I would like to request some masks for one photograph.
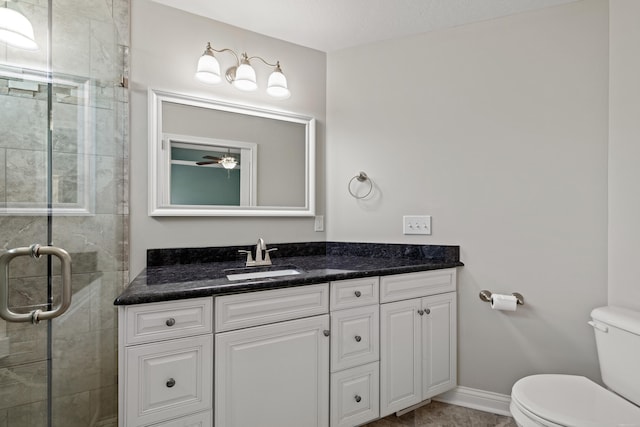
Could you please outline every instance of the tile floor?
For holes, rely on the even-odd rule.
[[[434,401],[400,417],[393,414],[377,421],[367,424],[362,427],[516,427],[515,421],[510,417],[502,416],[462,407]]]

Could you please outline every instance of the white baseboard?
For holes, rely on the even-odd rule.
[[[511,416],[509,409],[511,398],[507,395],[487,391],[459,386],[450,391],[432,398],[433,400],[469,408],[497,414],[500,415]]]

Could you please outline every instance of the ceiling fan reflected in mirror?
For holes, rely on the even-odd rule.
[[[203,156],[203,158],[208,160],[204,161],[196,162],[196,165],[202,166],[203,165],[216,164],[220,164],[224,168],[228,170],[234,169],[240,163],[237,159],[231,155],[230,150],[229,152],[221,157],[210,156],[208,155]]]

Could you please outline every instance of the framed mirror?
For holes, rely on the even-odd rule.
[[[240,105],[149,89],[149,216],[313,216],[315,207],[315,118],[291,113]]]

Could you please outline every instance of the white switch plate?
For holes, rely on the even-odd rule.
[[[404,215],[403,218],[403,234],[408,235],[431,235],[431,215]]]
[[[315,216],[314,227],[314,231],[319,232],[325,231],[324,230],[324,217],[321,215],[317,215],[319,216]]]

